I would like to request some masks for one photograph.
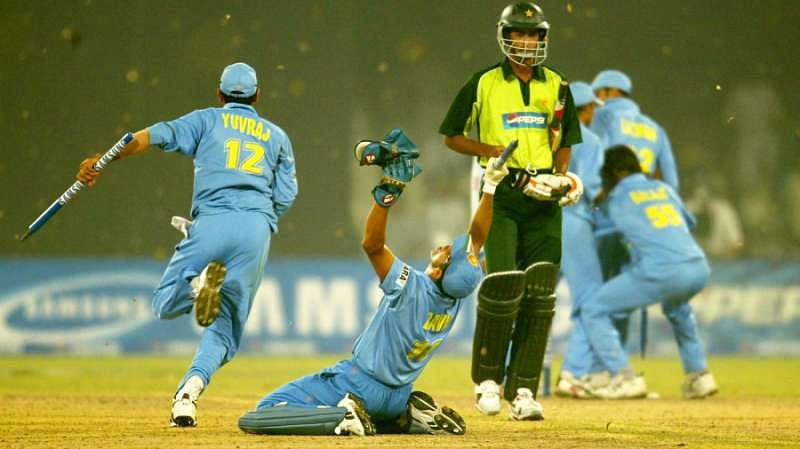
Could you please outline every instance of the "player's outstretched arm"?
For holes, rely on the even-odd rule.
[[[150,136],[147,128],[134,133],[134,137],[119,154],[117,160],[131,155],[142,153],[150,147]],[[93,156],[85,159],[80,164],[78,173],[76,175],[76,179],[91,187],[95,184],[100,173],[94,170],[94,165],[100,158],[102,154],[97,154]]]
[[[493,199],[495,190],[497,186],[509,173],[505,163],[499,167],[495,167],[496,158],[490,158],[487,163],[486,170],[484,175],[481,200],[477,209],[472,218],[470,225],[469,232],[472,244],[472,251],[477,255],[487,238],[492,221],[493,215]]]
[[[362,247],[381,282],[382,282],[389,271],[394,261],[394,256],[390,249],[385,245],[388,216],[389,208],[373,204],[371,209],[367,218],[364,237],[362,243]]]

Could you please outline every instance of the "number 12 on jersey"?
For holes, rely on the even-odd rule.
[[[226,168],[239,170],[251,174],[262,174],[264,165],[260,163],[264,160],[265,151],[263,147],[258,143],[251,141],[244,141],[241,139],[227,139],[224,144],[225,152],[227,153]],[[242,146],[246,154],[242,158]]]

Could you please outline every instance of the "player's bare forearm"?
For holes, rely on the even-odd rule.
[[[118,159],[143,152],[149,147],[150,143],[149,131],[146,129],[135,132],[134,137],[118,155],[116,159]],[[94,169],[94,164],[99,160],[102,155],[98,154],[94,156],[84,159],[80,164],[78,173],[75,178],[91,188],[95,184],[100,173]]]
[[[144,152],[150,147],[150,137],[148,129],[146,128],[134,133],[134,139],[119,153],[118,159]]]
[[[385,244],[389,208],[383,207],[373,204],[367,218],[364,237],[362,243],[362,247],[381,282],[388,273],[394,260],[394,256]]]
[[[554,172],[564,174],[569,170],[569,165],[571,157],[571,147],[561,147],[556,151],[554,161]]]
[[[444,141],[445,145],[456,152],[469,155],[483,157],[496,157],[500,155],[505,147],[501,146],[495,146],[476,141],[461,135],[457,135],[453,136],[445,136]]]
[[[493,215],[493,195],[484,192],[471,222],[469,231],[474,250],[478,252],[485,242],[487,238],[491,226]]]

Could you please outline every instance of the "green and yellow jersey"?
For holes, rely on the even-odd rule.
[[[549,125],[553,119],[560,84],[564,76],[545,66],[536,66],[531,81],[524,82],[515,76],[507,59],[502,62],[482,70],[473,75],[457,95],[439,129],[444,136],[467,135],[475,126],[480,143],[505,146],[515,139],[519,140],[519,147],[509,161],[509,168],[553,169],[553,157]],[[559,147],[568,147],[581,142],[580,127],[571,93],[568,88],[562,124]],[[481,165],[485,166],[487,157],[480,160]]]

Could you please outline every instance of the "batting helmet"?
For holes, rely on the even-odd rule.
[[[521,65],[534,66],[541,64],[547,58],[548,36],[548,31],[550,27],[540,7],[531,2],[518,2],[507,6],[502,12],[497,25],[497,40],[502,52],[512,61]],[[539,41],[532,45],[509,39],[509,31],[512,29],[538,30],[539,36]]]

